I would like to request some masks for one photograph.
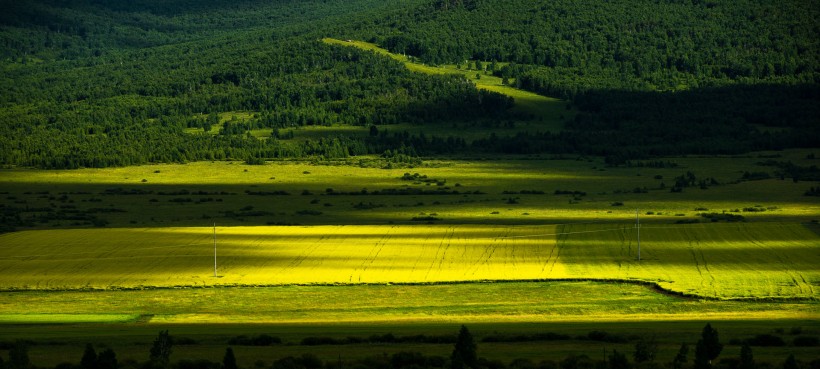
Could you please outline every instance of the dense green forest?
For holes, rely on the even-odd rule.
[[[793,147],[817,147],[820,134],[820,46],[820,9],[805,1],[566,1],[426,0],[194,1],[190,0],[110,2],[99,0],[43,0],[20,2],[0,0],[5,11],[0,15],[0,164],[51,168],[105,167],[158,162],[235,159],[256,163],[275,158],[337,158],[362,154],[421,156],[448,154],[566,154],[605,155],[613,165],[631,159],[678,154],[722,154]],[[519,88],[569,100],[578,114],[567,115],[560,134],[532,129],[507,135],[490,134],[469,143],[455,132],[437,133],[444,126],[501,127],[535,118],[512,111],[512,98],[478,89],[463,77],[412,73],[393,60],[369,52],[320,42],[325,37],[368,40],[430,64],[451,63],[467,66],[470,59]],[[300,141],[276,132],[285,127],[337,125],[372,127],[369,135],[334,135]],[[219,113],[250,112],[249,120],[220,124]],[[429,127],[430,134],[413,134],[391,127],[397,123]],[[255,137],[253,130],[270,129],[270,138]]]

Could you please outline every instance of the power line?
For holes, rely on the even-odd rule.
[[[640,234],[640,230],[639,213],[639,209],[636,209],[636,222],[635,226],[637,234],[637,245],[638,249],[637,256],[638,261],[641,261],[641,255]]]
[[[216,225],[214,222],[213,231],[213,236],[214,256],[214,277],[217,278],[217,257],[216,230]]]

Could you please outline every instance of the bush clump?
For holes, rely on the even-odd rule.
[[[259,335],[250,337],[248,336],[242,335],[231,338],[228,342],[229,345],[250,346],[270,346],[276,344],[281,344],[282,340],[278,337],[272,336],[265,334],[261,334]]]

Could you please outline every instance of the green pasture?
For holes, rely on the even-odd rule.
[[[23,169],[0,169],[0,205],[30,221],[23,229],[86,228],[91,223],[73,220],[73,215],[88,213],[106,221],[108,227],[141,227],[206,226],[215,223],[221,226],[284,224],[318,225],[335,224],[423,224],[412,219],[435,218],[434,224],[557,224],[582,222],[623,223],[633,222],[638,208],[642,222],[667,224],[705,220],[700,213],[728,213],[742,216],[747,221],[809,222],[820,218],[820,199],[803,194],[816,183],[778,179],[774,168],[755,165],[771,152],[745,157],[670,158],[663,161],[678,165],[672,168],[608,167],[598,158],[579,158],[515,160],[427,160],[419,167],[382,169],[378,158],[359,157],[337,162],[271,162],[265,165],[251,166],[236,162],[205,162],[140,166],[136,167],[58,171]],[[687,188],[681,193],[670,193],[674,178],[691,172],[699,178],[714,178],[719,184],[703,189],[696,187]],[[805,166],[814,165],[805,149],[778,153],[778,159]],[[758,181],[738,181],[746,171],[765,172],[774,178]],[[585,195],[555,195],[556,191],[579,191]],[[420,174],[418,179],[402,180],[405,174]]]
[[[712,321],[818,319],[816,301],[790,302],[744,302],[690,299],[660,293],[646,286],[620,282],[518,282],[514,281],[423,285],[369,284],[325,286],[293,285],[273,287],[197,288],[174,288],[119,291],[28,291],[0,293],[0,324],[62,323],[67,324],[90,323],[127,323],[156,325],[213,323],[226,324],[428,324],[457,323],[478,324],[490,322],[512,324],[519,322],[549,323],[594,322],[619,322],[632,324],[647,321],[671,322],[708,319]]]
[[[482,357],[508,362],[516,358],[559,361],[571,353],[591,355],[605,348],[631,353],[636,338],[654,336],[659,344],[658,362],[670,362],[681,342],[695,343],[705,322],[710,322],[718,329],[724,343],[765,333],[777,334],[790,341],[793,327],[799,327],[803,335],[819,335],[816,302],[744,302],[692,300],[661,294],[642,286],[618,283],[565,282],[494,283],[411,286],[407,285],[294,286],[260,288],[206,288],[129,291],[66,291],[0,292],[0,341],[16,338],[41,342],[30,349],[33,364],[53,366],[62,361],[77,361],[86,342],[115,349],[121,362],[130,359],[143,362],[157,331],[167,329],[175,336],[190,339],[196,343],[174,347],[173,359],[202,358],[219,361],[231,336],[265,334],[280,337],[285,344],[268,347],[233,346],[241,365],[250,368],[259,358],[269,363],[285,356],[313,352],[324,360],[347,360],[402,351],[418,351],[430,355],[448,356],[452,349],[450,344],[359,344],[340,346],[302,346],[297,344],[305,337],[366,337],[391,333],[397,336],[428,335],[453,335],[461,324],[466,324],[479,342],[479,352]],[[572,336],[570,340],[505,343],[481,343],[481,339],[490,335],[517,335],[552,332]],[[814,359],[813,348],[755,348],[755,357],[760,361],[782,362],[787,350],[803,360]],[[577,340],[595,330],[628,338],[624,344]],[[722,357],[733,357],[739,353],[739,346],[728,344]],[[95,322],[84,320],[93,315],[101,317]],[[123,317],[121,322],[111,321],[113,316]]]

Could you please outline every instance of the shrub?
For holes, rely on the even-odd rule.
[[[618,335],[614,335],[604,331],[590,331],[586,337],[580,337],[578,338],[594,341],[616,343],[625,343],[629,341],[626,338]]]
[[[820,338],[813,336],[796,336],[793,341],[793,345],[799,347],[811,347],[820,346]]]
[[[324,214],[320,211],[312,210],[301,210],[296,212],[296,215],[305,215],[318,216]]]
[[[700,216],[710,220],[712,222],[726,221],[727,222],[742,222],[746,220],[742,215],[738,215],[725,213],[701,213]]]
[[[441,220],[440,218],[433,216],[417,216],[410,219],[413,221],[436,221]]]
[[[746,343],[751,346],[757,346],[774,347],[785,346],[785,341],[781,337],[770,334],[762,334],[746,340]]]

